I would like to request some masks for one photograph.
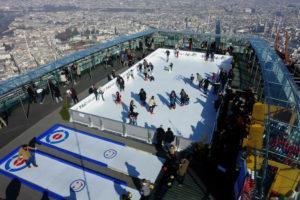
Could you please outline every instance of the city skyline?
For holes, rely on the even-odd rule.
[[[233,0],[224,2],[220,0],[204,0],[200,1],[192,0],[181,1],[177,0],[163,0],[159,1],[147,0],[106,0],[98,1],[94,0],[82,1],[77,0],[69,1],[60,0],[55,2],[36,0],[25,1],[13,0],[2,0],[0,8],[2,21],[0,25],[0,80],[4,80],[25,71],[50,62],[77,51],[88,48],[94,44],[115,38],[119,35],[130,34],[145,30],[150,27],[174,30],[183,30],[187,28],[191,31],[203,33],[215,33],[215,21],[221,18],[221,34],[237,34],[258,35],[264,38],[273,45],[277,29],[280,34],[280,49],[284,48],[286,30],[289,35],[289,53],[294,60],[299,60],[300,54],[300,2],[294,2],[289,0],[281,1],[276,0],[268,1],[259,1],[255,0],[247,1]]]

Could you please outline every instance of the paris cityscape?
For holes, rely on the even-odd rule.
[[[257,0],[246,1],[232,0],[228,1],[216,0],[187,0],[183,1],[177,0],[164,0],[160,1],[150,0],[92,0],[84,1],[76,0],[70,1],[60,0],[55,2],[51,1],[31,0],[27,1],[15,0],[1,0],[0,13],[0,80],[5,80],[28,70],[58,59],[64,56],[87,48],[95,44],[115,38],[119,36],[142,31],[152,27],[160,29],[181,30],[188,30],[200,33],[214,33],[216,20],[220,19],[221,23],[221,34],[252,35],[259,35],[274,45],[277,31],[279,32],[280,48],[283,50],[287,31],[289,37],[289,53],[292,59],[297,63],[300,57],[300,1],[284,0],[261,1]]]
[[[300,200],[300,0],[68,0],[0,0],[0,200],[46,200],[55,199],[78,200],[252,200]]]

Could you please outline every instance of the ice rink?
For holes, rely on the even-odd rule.
[[[169,62],[166,61],[165,49],[158,49],[145,58],[149,62],[151,62],[154,66],[153,76],[155,77],[155,81],[151,82],[143,80],[143,75],[136,70],[138,63],[132,67],[135,79],[125,79],[125,91],[121,92],[122,98],[122,104],[115,104],[114,100],[117,87],[112,87],[104,92],[104,97],[105,101],[99,100],[88,103],[81,111],[95,115],[124,122],[129,122],[128,113],[130,100],[132,99],[136,101],[137,108],[134,111],[139,113],[137,120],[137,125],[148,128],[156,128],[162,125],[166,128],[170,127],[176,135],[193,140],[198,140],[202,138],[210,140],[216,114],[213,103],[216,97],[211,91],[211,87],[209,87],[209,91],[206,95],[199,87],[195,77],[193,84],[190,80],[190,75],[198,73],[203,77],[211,77],[212,73],[218,73],[221,67],[225,69],[229,68],[233,57],[222,55],[215,55],[215,61],[204,61],[204,53],[200,53],[184,51],[180,51],[178,59],[174,56],[174,50],[168,50],[171,52]],[[179,98],[180,89],[184,89],[190,97],[190,104],[181,107],[178,102],[175,110],[169,110],[169,94],[173,89]],[[138,94],[142,87],[147,93],[147,103],[151,96],[155,96],[156,102],[158,106],[154,109],[154,114],[150,114],[146,108],[141,106]],[[166,71],[164,66],[168,66],[172,61],[173,65],[173,71]],[[139,63],[143,63],[142,59]]]
[[[39,151],[34,153],[38,167],[34,167],[28,168],[24,160],[22,159],[18,159],[17,149],[0,161],[0,173],[12,178],[17,178],[24,184],[32,188],[41,192],[47,191],[50,197],[57,199],[76,200],[96,199],[119,200],[121,195],[131,191],[134,200],[140,199],[140,195],[138,191],[128,187],[126,183],[99,173],[86,169],[82,167]]]
[[[161,169],[164,162],[164,159],[158,157],[146,152],[129,147],[122,143],[111,140],[85,132],[61,125],[55,125],[37,139],[41,144],[59,150],[72,156],[77,157],[114,170],[128,175],[132,177],[136,177],[140,179],[147,179],[154,183]],[[146,164],[151,164],[151,168],[150,166]]]

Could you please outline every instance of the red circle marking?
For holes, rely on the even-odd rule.
[[[62,138],[62,134],[61,133],[57,133],[53,135],[53,139],[56,140],[60,140],[58,139]]]
[[[25,162],[25,160],[21,158],[19,159],[20,158],[16,159],[13,163],[13,165],[18,167],[24,164]]]

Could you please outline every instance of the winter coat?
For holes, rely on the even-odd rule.
[[[165,133],[164,129],[160,127],[160,129],[159,127],[156,131],[156,136],[157,140],[164,140],[165,134]]]
[[[172,143],[173,142],[175,138],[173,132],[171,131],[167,131],[165,135],[165,140],[163,140],[167,143]]]
[[[202,77],[200,74],[197,74],[197,78],[198,82],[201,82],[203,78]]]
[[[156,104],[155,100],[154,99],[150,99],[149,104],[149,106],[155,106]]]
[[[142,191],[140,191],[143,196],[149,196],[151,192],[150,185],[151,184],[147,183],[143,185],[142,184],[141,190]]]
[[[176,96],[170,96],[170,104],[175,104],[176,102]]]
[[[146,99],[146,93],[144,92],[140,92],[139,94],[140,100],[145,101]]]
[[[177,174],[180,176],[184,176],[186,173],[188,168],[189,162],[190,161],[186,159],[182,159],[178,169]]]

